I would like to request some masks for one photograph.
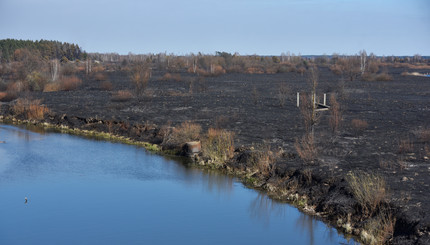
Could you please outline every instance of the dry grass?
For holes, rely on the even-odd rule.
[[[257,67],[251,67],[247,68],[245,73],[250,74],[263,74],[265,73],[263,68]]]
[[[111,100],[111,101],[118,102],[124,102],[128,101],[133,98],[133,94],[128,90],[120,90],[118,91],[112,95]]]
[[[375,61],[369,61],[368,67],[367,69],[370,73],[374,73],[374,74],[378,72],[379,70],[379,63]]]
[[[384,72],[377,74],[373,73],[369,73],[365,72],[361,77],[363,81],[392,81],[393,79],[393,77],[386,72]]]
[[[226,73],[225,69],[223,69],[223,67],[219,65],[213,65],[211,66],[211,70],[210,74],[213,76],[218,76]]]
[[[77,89],[82,83],[82,80],[75,76],[68,76],[70,77],[65,77],[61,79],[61,89],[65,91],[69,91]]]
[[[94,75],[94,80],[99,81],[105,81],[107,80],[107,76],[104,74],[100,72],[96,73]]]
[[[359,119],[353,119],[352,121],[351,119],[351,124],[352,128],[355,133],[356,137],[357,136],[360,134],[369,126],[367,122],[363,120]]]
[[[177,82],[182,81],[181,75],[177,73],[167,73],[165,74],[158,80],[163,81],[175,81]]]
[[[18,99],[12,109],[15,115],[21,115],[25,117],[26,119],[35,120],[39,120],[44,118],[44,115],[50,111],[46,106],[42,105],[41,104],[41,100],[40,100]]]
[[[398,148],[397,152],[401,154],[408,153],[409,153],[413,152],[414,148],[414,144],[413,143],[410,139],[409,136],[408,138],[399,140],[398,144]]]
[[[7,88],[7,92],[13,94],[17,94],[24,91],[25,90],[25,86],[23,82],[21,81],[15,81],[17,82],[13,82],[9,84],[8,84]]]
[[[151,73],[150,70],[150,64],[141,62],[137,62],[133,67],[131,71],[130,77],[135,87],[135,89],[137,96],[143,96],[149,81]]]
[[[364,227],[365,231],[363,231],[361,235],[361,239],[368,244],[385,244],[393,237],[396,220],[391,211],[386,209],[382,209],[378,215],[368,221]]]
[[[393,79],[393,77],[387,73],[386,72],[382,72],[384,73],[377,74],[375,78],[376,81],[392,81]]]
[[[187,142],[194,141],[196,141],[200,139],[201,127],[199,124],[194,123],[187,121],[182,123],[177,127],[173,128],[171,133],[167,142],[175,144],[183,144]]]
[[[301,177],[308,185],[312,183],[312,169],[308,168],[307,168],[303,170],[302,173]]]
[[[92,71],[92,73],[99,73],[104,71],[105,69],[105,67],[101,64],[93,64],[91,69]]]
[[[342,67],[339,65],[335,64],[330,66],[330,70],[335,74],[337,75],[341,75],[342,73]]]
[[[6,92],[0,92],[0,101],[3,102],[9,102],[17,98],[17,94],[16,93]]]
[[[384,64],[384,66],[390,66],[398,68],[400,67],[400,68],[417,69],[430,69],[430,65],[426,64],[418,64],[402,63],[396,63],[394,64]]]
[[[284,107],[286,103],[288,96],[289,91],[290,93],[290,88],[284,84],[281,84],[279,87],[278,91],[277,98],[279,102],[280,107]]]
[[[61,85],[58,83],[47,83],[49,84],[45,84],[43,91],[44,92],[51,92],[60,91],[61,89]]]
[[[221,129],[217,129],[209,128],[206,136],[202,143],[202,150],[203,156],[211,160],[219,163],[223,163],[229,159],[233,157],[234,151],[234,133]]]
[[[258,150],[252,152],[249,159],[247,163],[254,168],[260,173],[265,176],[269,176],[272,171],[274,164],[275,163],[278,156],[272,151],[271,150],[270,145],[266,144],[263,144],[256,147],[254,147]]]
[[[77,89],[82,83],[82,80],[79,78],[75,76],[68,76],[61,78],[62,79],[58,82],[54,82],[48,83],[44,85],[43,92],[50,92],[61,91],[61,90],[65,91],[69,91]]]
[[[317,157],[318,156],[318,152],[313,135],[311,134],[305,134],[300,140],[296,139],[296,141],[294,145],[297,152],[300,158],[306,163],[314,163],[314,161]]]
[[[373,214],[385,199],[387,195],[387,189],[385,181],[380,175],[373,173],[369,173],[361,171],[354,171],[356,172],[351,172],[347,175],[346,179],[353,194],[355,198],[358,202],[362,208],[364,215],[368,216]]]

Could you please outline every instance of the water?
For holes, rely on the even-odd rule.
[[[64,134],[48,133],[41,134],[10,126],[0,125],[0,140],[7,142],[0,145],[0,244],[311,244],[352,244],[323,223],[301,213],[289,205],[273,202],[263,194],[246,188],[234,178],[187,167],[181,163],[148,153],[141,148],[119,144],[85,139]],[[25,204],[25,196],[29,200]]]

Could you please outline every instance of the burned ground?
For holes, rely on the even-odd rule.
[[[183,72],[177,80],[161,79],[164,73],[154,72],[144,96],[128,98],[120,101],[112,99],[118,90],[133,90],[128,73],[120,71],[105,72],[108,81],[112,83],[112,90],[106,91],[101,89],[101,82],[81,74],[84,83],[77,91],[33,92],[27,95],[35,99],[42,99],[44,104],[59,117],[106,120],[133,125],[156,125],[160,128],[165,125],[175,126],[185,121],[191,121],[201,125],[204,131],[211,127],[223,128],[235,133],[235,145],[239,148],[269,146],[273,151],[282,150],[285,154],[277,162],[277,176],[266,181],[275,181],[283,176],[304,176],[303,171],[307,171],[309,188],[300,189],[300,193],[310,197],[310,204],[316,205],[316,210],[322,212],[347,214],[355,208],[348,191],[345,177],[349,171],[361,170],[380,173],[388,183],[389,201],[396,209],[396,225],[393,243],[408,243],[412,241],[419,244],[430,243],[430,196],[428,192],[430,188],[430,141],[421,135],[430,129],[430,77],[402,76],[403,68],[389,68],[389,74],[393,76],[393,81],[349,81],[333,74],[327,67],[320,67],[317,94],[321,102],[323,93],[327,93],[327,100],[334,93],[340,105],[343,117],[338,132],[331,132],[329,125],[329,111],[319,112],[320,117],[315,129],[316,143],[319,150],[317,161],[311,164],[303,162],[297,155],[294,144],[305,132],[300,110],[296,105],[296,92],[306,93],[310,90],[305,74],[294,73],[272,74],[226,74],[215,77],[203,77]],[[67,121],[71,127],[79,127],[89,123],[75,119]],[[367,122],[367,127],[359,128],[350,123],[355,119]],[[336,191],[328,190],[333,187]]]

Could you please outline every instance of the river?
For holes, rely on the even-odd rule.
[[[177,160],[173,160],[149,153],[142,148],[116,143],[92,140],[70,135],[46,132],[38,133],[14,126],[0,125],[0,141],[6,141],[0,145],[0,244],[220,244],[354,244],[354,240],[347,240],[334,229],[286,204],[273,201],[263,194],[245,187],[234,178],[212,172],[189,167]]]

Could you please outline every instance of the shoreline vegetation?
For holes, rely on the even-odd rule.
[[[77,45],[43,40],[37,42],[8,39],[0,41],[0,104],[0,122],[7,124],[34,126],[65,133],[141,146],[154,153],[171,156],[188,156],[191,165],[204,169],[211,169],[235,176],[247,186],[265,192],[273,199],[292,204],[304,212],[317,217],[365,244],[430,244],[430,197],[427,193],[430,186],[429,170],[430,144],[430,79],[422,74],[430,73],[430,59],[419,55],[396,57],[379,57],[362,50],[353,55],[303,56],[286,53],[276,56],[241,55],[217,51],[215,55],[193,54],[178,56],[166,53],[133,55],[86,53]],[[187,142],[193,142],[194,152],[188,148]]]
[[[283,179],[289,179],[287,187],[281,178],[274,182],[271,175],[277,171],[274,166],[269,165],[272,152],[262,152],[253,148],[245,149],[236,149],[234,155],[227,159],[221,157],[217,159],[206,157],[202,154],[187,157],[182,151],[183,143],[171,146],[167,149],[160,145],[133,139],[126,134],[120,135],[107,132],[108,128],[108,121],[93,119],[80,119],[90,121],[94,124],[100,124],[106,126],[105,131],[82,129],[84,127],[67,127],[67,117],[63,116],[58,122],[55,115],[46,115],[42,120],[20,120],[13,116],[0,116],[0,123],[19,126],[35,127],[59,133],[64,133],[94,139],[139,146],[152,153],[167,156],[179,156],[189,159],[193,167],[214,170],[236,177],[247,187],[265,192],[272,199],[281,202],[292,204],[302,212],[320,219],[336,228],[346,236],[367,244],[380,244],[393,234],[394,230],[395,215],[390,204],[385,202],[384,197],[378,192],[385,191],[384,186],[372,186],[378,179],[380,185],[385,185],[378,175],[370,175],[364,172],[348,174],[353,192],[358,192],[363,200],[358,201],[363,211],[345,216],[338,214],[335,208],[316,212],[316,207],[323,204],[310,201],[310,197],[306,194],[313,188],[319,185],[326,185],[330,183],[317,183],[314,176],[305,169],[292,172],[289,176],[284,176]],[[240,166],[242,157],[252,158],[250,166]],[[336,193],[338,198],[354,199],[346,193]],[[363,220],[372,218],[371,226],[360,226]],[[334,182],[327,189],[339,189]],[[330,191],[324,194],[330,196]],[[382,198],[377,200],[372,199],[377,197]],[[369,188],[363,191],[362,188]]]

